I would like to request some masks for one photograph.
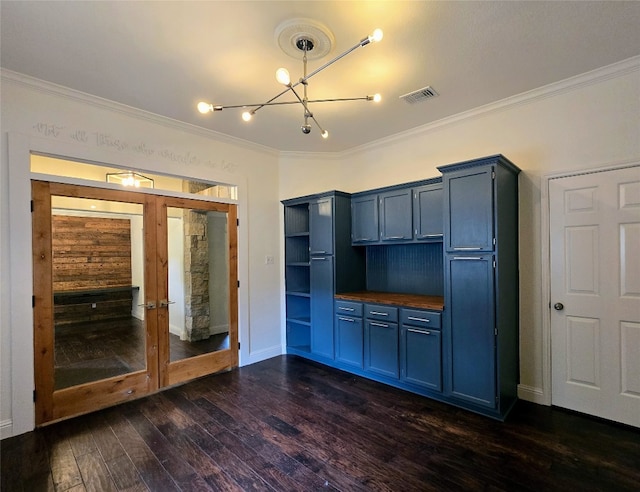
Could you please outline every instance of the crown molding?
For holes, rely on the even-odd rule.
[[[430,123],[340,152],[319,152],[283,151],[180,121],[102,98],[6,69],[0,67],[0,73],[2,80],[27,87],[31,89],[81,102],[136,118],[221,142],[280,157],[315,160],[319,159],[332,160],[340,160],[385,146],[399,143],[405,140],[421,136],[465,120],[470,120],[576,90],[640,70],[640,56],[635,56],[606,66],[516,95],[438,120]]]
[[[86,93],[4,68],[0,68],[0,75],[3,83],[11,83],[36,91],[80,102],[155,124],[214,140],[223,143],[242,147],[246,149],[277,156],[281,153],[276,149],[191,124],[163,116],[137,108]]]
[[[636,56],[585,73],[556,82],[488,104],[463,112],[399,133],[356,147],[340,152],[339,157],[343,159],[364,152],[392,144],[396,144],[410,138],[419,137],[447,126],[466,120],[470,120],[509,109],[580,89],[584,87],[596,84],[640,70],[640,56]]]

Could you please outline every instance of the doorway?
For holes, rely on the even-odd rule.
[[[32,181],[33,214],[34,324],[36,404],[36,425],[98,409],[154,392],[162,388],[238,366],[237,250],[236,205],[202,200],[39,181]]]
[[[640,262],[638,252],[640,241],[640,166],[626,168],[551,179],[549,183],[550,239],[550,287],[552,386],[552,404],[640,428]]]

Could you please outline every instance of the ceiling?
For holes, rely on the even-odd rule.
[[[340,152],[640,54],[640,2],[604,1],[485,1],[469,2],[447,1],[166,1],[162,2],[104,1],[1,1],[1,67],[141,109],[283,151]],[[241,110],[230,110],[202,115],[195,108],[201,99],[217,104],[244,104],[265,102],[283,89],[274,78],[275,69],[284,65],[296,81],[302,74],[302,62],[284,53],[277,44],[276,27],[292,18],[307,18],[327,26],[336,40],[327,56],[309,62],[309,72],[351,47],[378,27],[384,30],[384,40],[359,48],[309,80],[309,99],[363,96],[380,92],[383,98],[379,104],[360,101],[310,105],[320,124],[329,131],[329,139],[322,139],[316,127],[309,135],[302,134],[303,110],[300,105],[263,107],[248,124],[240,119]],[[440,96],[411,105],[398,97],[430,85]]]

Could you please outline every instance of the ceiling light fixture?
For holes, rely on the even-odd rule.
[[[373,42],[379,42],[383,36],[382,29],[377,29],[370,35],[360,40],[357,44],[310,73],[307,73],[307,62],[308,56],[317,44],[330,43],[330,39],[317,23],[309,28],[310,33],[304,32],[296,32],[290,41],[298,52],[302,52],[303,70],[303,75],[297,82],[293,83],[287,68],[279,68],[276,72],[276,80],[287,88],[264,103],[233,105],[216,105],[205,102],[199,102],[197,106],[198,111],[204,114],[228,109],[243,108],[247,110],[242,113],[242,119],[246,122],[250,121],[257,111],[266,106],[301,104],[304,110],[303,116],[304,120],[301,130],[303,134],[308,134],[312,131],[308,120],[313,121],[320,131],[322,137],[326,139],[328,135],[327,130],[323,129],[310,109],[309,104],[314,103],[337,102],[362,100],[367,101],[380,102],[381,98],[380,94],[370,95],[362,97],[321,99],[309,100],[307,93],[309,79],[358,48],[365,46]],[[293,23],[288,21],[279,34],[286,34],[286,29],[294,28],[300,30],[300,26],[295,25],[296,19]],[[292,101],[276,101],[287,92],[292,92],[296,99]],[[322,56],[328,52],[330,47],[323,46],[324,51],[314,58]],[[295,89],[299,84],[303,86],[302,97]],[[292,50],[287,51],[281,42],[282,49],[290,55]]]

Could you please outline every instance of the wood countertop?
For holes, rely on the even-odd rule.
[[[444,308],[444,298],[441,296],[433,296],[409,294],[391,293],[371,291],[361,291],[357,292],[353,292],[334,294],[336,299],[351,301],[372,303],[424,309],[429,309],[442,311]]]

